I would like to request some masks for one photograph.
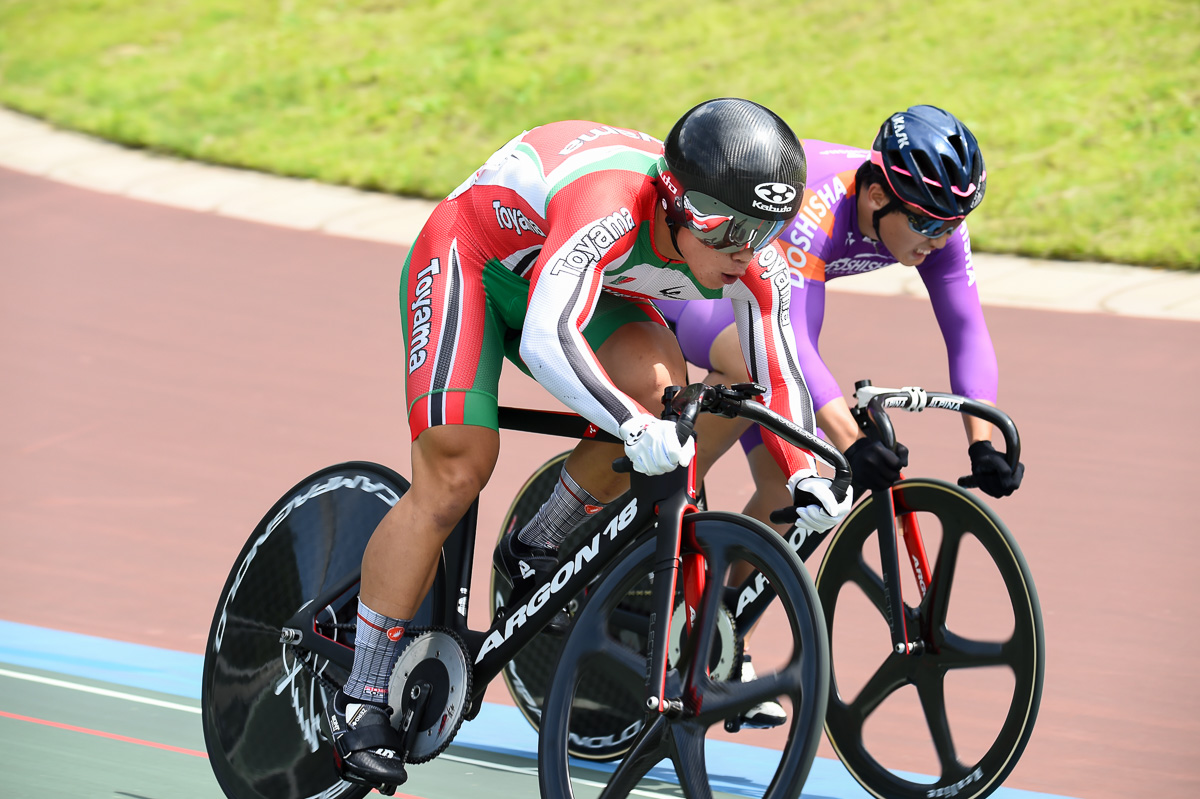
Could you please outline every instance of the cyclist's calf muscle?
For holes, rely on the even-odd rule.
[[[432,583],[438,556],[444,541],[481,491],[493,471],[499,453],[499,436],[495,430],[465,425],[444,425],[424,430],[412,444],[412,487],[382,520],[369,541],[363,560],[361,597],[364,603],[378,612],[397,618],[412,618]]]

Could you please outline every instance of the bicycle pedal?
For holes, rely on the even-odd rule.
[[[391,796],[395,794],[396,786],[390,785],[380,785],[375,789],[381,794]]]
[[[728,733],[736,733],[740,731],[742,727],[742,723],[740,718],[726,719],[724,725],[725,731]]]

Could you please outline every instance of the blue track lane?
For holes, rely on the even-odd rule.
[[[0,663],[41,670],[196,699],[200,697],[203,656],[0,620]],[[536,760],[537,736],[515,707],[487,703],[476,719],[463,725],[453,745]],[[761,775],[772,773],[778,756],[771,750],[714,740],[707,744],[706,755],[714,789],[740,794],[762,790]],[[837,760],[817,758],[803,792],[804,799],[871,799]],[[992,795],[999,799],[1069,799],[1073,798],[1001,787]],[[673,782],[673,772],[663,769],[656,777]],[[589,763],[588,767],[601,771],[612,769],[604,764]]]

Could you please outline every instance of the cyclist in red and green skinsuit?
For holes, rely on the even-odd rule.
[[[512,359],[569,407],[624,442],[624,446],[583,441],[569,458],[553,495],[528,525],[498,546],[496,567],[518,595],[556,567],[554,550],[573,527],[626,489],[629,480],[609,467],[614,458],[625,453],[639,472],[656,475],[691,462],[695,447],[678,442],[674,424],[658,419],[662,389],[687,379],[678,343],[650,299],[730,299],[751,371],[766,388],[763,401],[775,411],[813,431],[812,404],[801,372],[788,307],[790,292],[787,264],[776,238],[796,213],[805,182],[805,155],[793,132],[777,115],[750,101],[725,98],[701,103],[681,117],[664,142],[638,131],[576,120],[549,124],[518,135],[437,206],[408,255],[402,279],[409,425],[412,435],[412,487],[377,527],[364,555],[354,670],[331,710],[330,723],[343,775],[372,784],[400,784],[405,778],[399,743],[385,712],[389,674],[404,645],[404,630],[430,587],[440,546],[488,480],[498,458],[497,389],[503,357]],[[786,487],[805,527],[828,530],[848,512],[851,498],[836,503],[827,480],[816,475],[812,455],[767,434],[766,444],[786,478]]]

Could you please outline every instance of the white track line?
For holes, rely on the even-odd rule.
[[[196,714],[202,713],[199,707],[170,702],[122,692],[99,688],[83,684],[0,668],[0,676],[117,699]],[[536,767],[515,767],[489,761],[464,757],[442,752],[439,759],[495,770],[536,777],[538,773]],[[651,799],[674,799],[673,795],[635,789],[630,794]],[[603,788],[607,784],[573,777],[573,782],[586,786]]]
[[[0,668],[0,677],[8,677],[46,685],[144,704],[196,714],[202,713],[199,707],[170,702],[122,692],[99,688],[83,684],[14,671]]]
[[[438,759],[445,759],[460,763],[523,775],[537,777],[538,771],[536,767],[517,767],[443,753],[438,755]],[[639,789],[630,790],[630,795],[646,797],[653,799],[678,799],[677,794],[665,794]],[[573,777],[571,782],[590,787],[604,788],[608,784],[589,780]]]

